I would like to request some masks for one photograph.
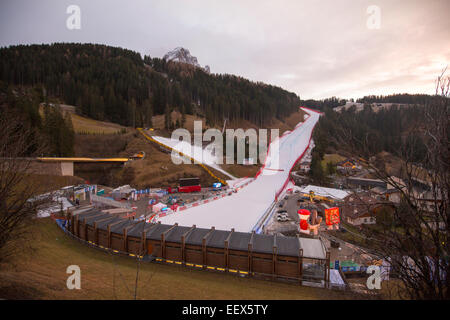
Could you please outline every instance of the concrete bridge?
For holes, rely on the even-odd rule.
[[[74,163],[125,163],[129,161],[129,158],[97,158],[75,157],[39,157],[34,160],[40,162],[45,163],[51,166],[54,172],[56,170],[59,174],[57,175],[68,176],[74,176]]]

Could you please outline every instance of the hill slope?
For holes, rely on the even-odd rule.
[[[26,85],[41,88],[43,99],[56,97],[66,104],[78,106],[82,115],[98,120],[108,120],[122,125],[141,127],[150,125],[152,115],[167,114],[176,109],[182,113],[203,115],[209,125],[222,122],[226,118],[230,120],[239,119],[246,120],[258,125],[268,123],[274,118],[280,119],[296,111],[300,103],[298,96],[277,87],[261,83],[255,83],[240,77],[229,75],[212,75],[199,68],[187,64],[146,56],[142,59],[140,54],[129,50],[102,45],[57,43],[50,45],[21,45],[0,49],[0,80],[9,85]],[[177,125],[168,121],[164,127],[169,128]]]
[[[30,231],[33,236],[33,244],[31,250],[25,250],[14,259],[14,265],[0,265],[0,298],[5,299],[133,299],[136,273],[136,262],[132,258],[115,256],[83,245],[64,234],[49,217],[41,220],[36,220]],[[329,290],[252,279],[240,278],[233,275],[200,271],[186,268],[148,263],[141,263],[137,299],[196,299],[200,300],[213,299],[340,299],[351,299],[351,295]],[[66,286],[67,277],[66,268],[75,264],[81,268],[81,290],[68,290]]]

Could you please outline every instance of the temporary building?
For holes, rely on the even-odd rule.
[[[158,203],[153,205],[153,212],[160,212],[162,209],[167,207],[168,206],[160,202]]]

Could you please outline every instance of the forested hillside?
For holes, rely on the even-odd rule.
[[[434,96],[425,94],[393,94],[385,96],[381,95],[373,95],[365,96],[354,101],[354,99],[348,100],[335,97],[328,98],[320,100],[315,100],[311,99],[307,100],[302,100],[300,105],[307,107],[316,109],[324,111],[328,108],[332,109],[346,104],[354,102],[366,104],[371,104],[388,103],[402,105],[406,104],[411,105],[425,105],[433,100]]]
[[[68,114],[64,115],[59,108],[47,106],[42,109],[43,113],[39,112],[39,104],[42,99],[42,92],[36,88],[24,88],[7,86],[5,83],[0,83],[0,117],[5,121],[12,123],[18,135],[23,135],[29,137],[27,139],[31,146],[26,150],[22,150],[22,156],[39,155],[43,154],[53,156],[72,156],[74,153],[74,132],[71,119]]]
[[[366,106],[363,111],[357,112],[351,109],[338,113],[329,109],[325,109],[325,117],[321,117],[315,131],[315,140],[323,148],[329,146],[336,148],[340,147],[338,138],[346,137],[346,139],[352,140],[352,144],[360,154],[366,151],[366,153],[375,154],[382,151],[394,153],[398,152],[406,140],[423,145],[420,135],[420,128],[424,126],[424,108],[419,106],[406,109],[394,107],[375,112],[370,107]],[[414,156],[419,158],[424,155],[419,151],[423,148],[418,147]]]
[[[198,114],[205,117],[208,124],[222,123],[225,117],[230,120],[243,119],[259,125],[269,123],[274,117],[282,118],[297,110],[300,103],[299,97],[278,87],[254,82],[231,75],[212,75],[199,68],[147,56],[143,58],[137,53],[129,50],[102,45],[88,44],[72,44],[61,43],[49,45],[21,45],[0,49],[0,80],[9,85],[32,86],[42,90],[44,99],[56,97],[66,104],[76,105],[80,114],[99,120],[106,120],[129,126],[151,126],[151,116],[155,114],[169,114],[174,108],[185,114]],[[166,127],[171,130],[175,125],[166,118]]]
[[[365,103],[388,103],[403,104],[424,105],[433,100],[433,96],[425,94],[394,94],[385,96],[381,95],[374,95],[366,96],[357,100],[356,102]]]
[[[300,105],[310,108],[321,110],[323,111],[327,108],[334,108],[343,105],[345,105],[346,101],[345,99],[341,99],[334,97],[330,97],[332,98],[328,98],[320,100],[308,99],[310,100],[302,100]]]
[[[330,108],[325,108],[325,116],[321,117],[313,133],[314,145],[310,175],[318,181],[323,181],[325,176],[320,163],[323,159],[325,153],[333,153],[338,151],[358,155],[369,156],[385,151],[400,157],[408,153],[410,162],[422,162],[426,154],[425,140],[422,133],[425,123],[425,106],[413,106],[409,108],[394,107],[376,112],[367,104],[361,112],[356,112],[355,108],[350,108],[337,113]]]

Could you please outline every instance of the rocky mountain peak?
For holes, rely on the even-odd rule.
[[[172,61],[184,63],[192,65],[196,67],[201,68],[206,72],[209,74],[210,70],[209,66],[205,66],[205,68],[202,68],[200,64],[198,62],[197,58],[191,55],[188,49],[186,49],[182,47],[178,47],[171,51],[170,51],[163,56],[163,59],[167,61]]]

